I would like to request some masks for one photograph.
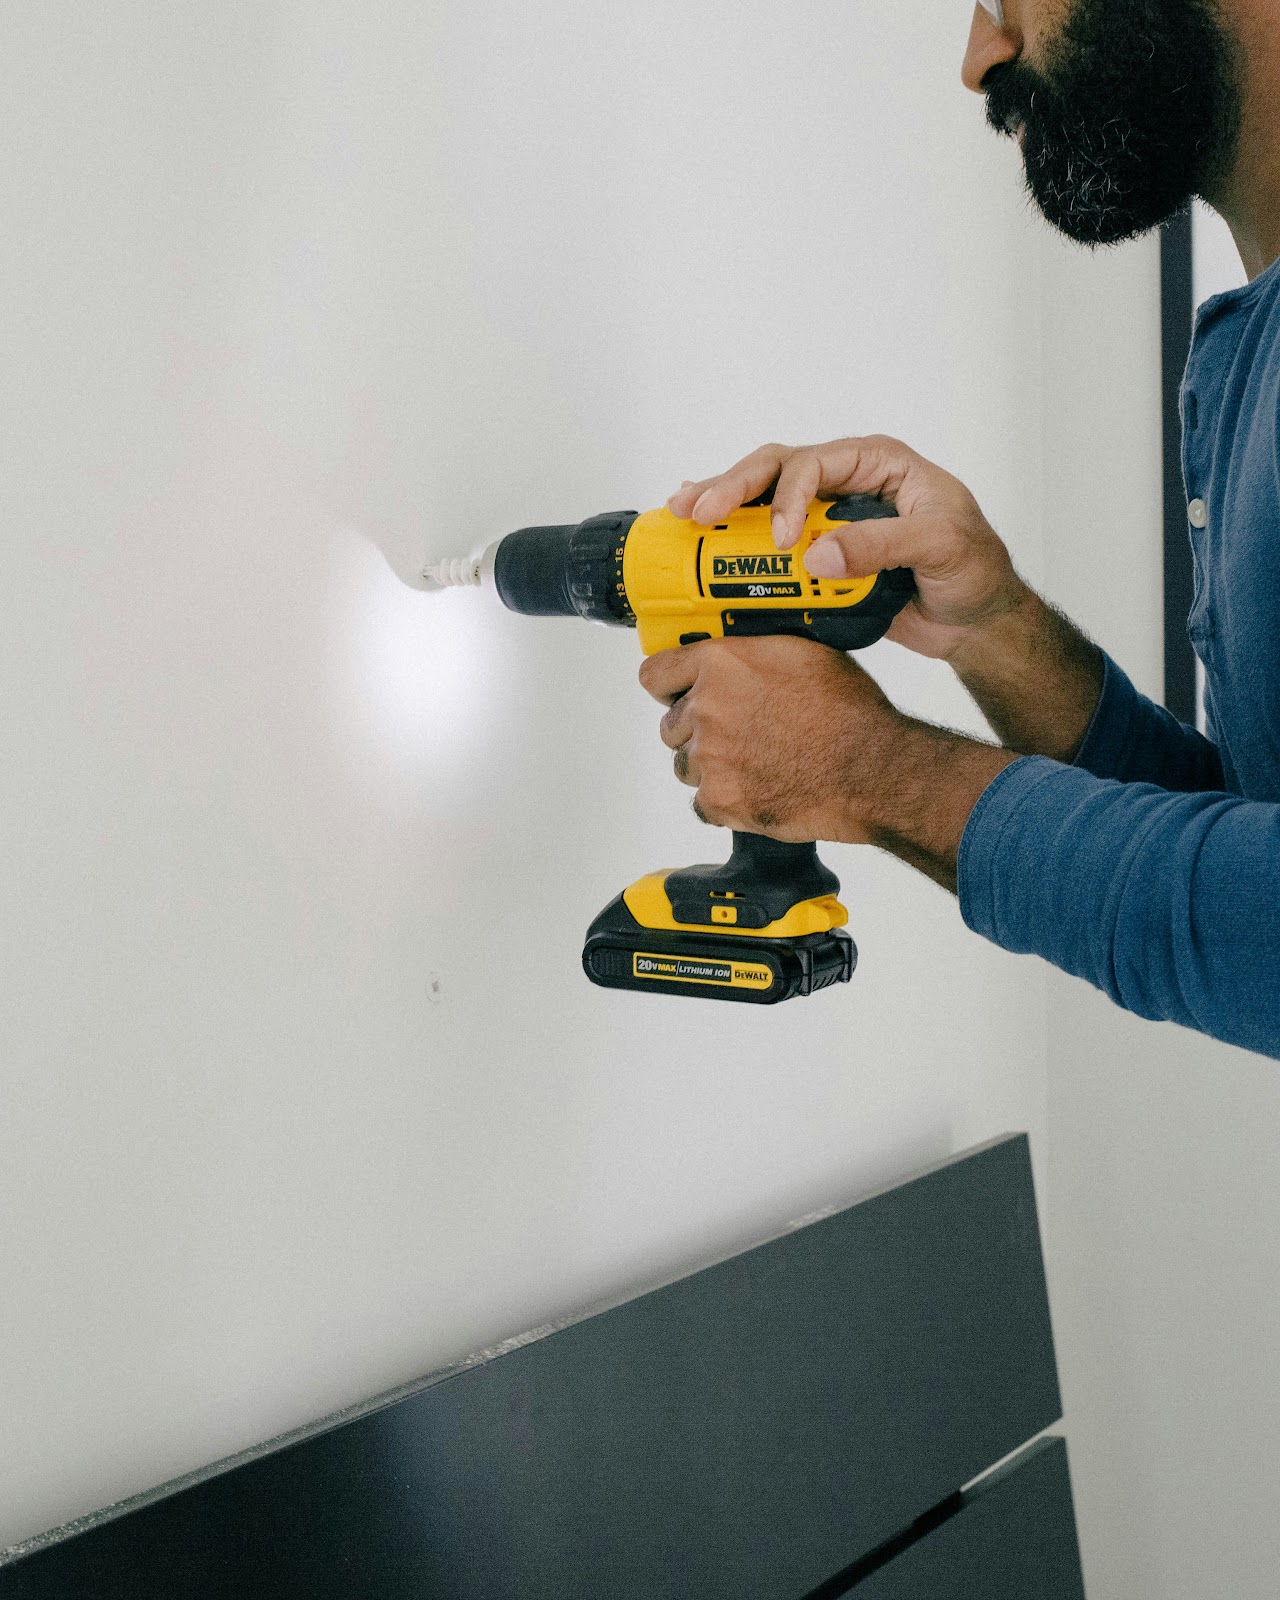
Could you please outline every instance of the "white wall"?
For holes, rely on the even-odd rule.
[[[1196,200],[1192,210],[1193,300],[1197,306],[1214,295],[1244,285],[1247,281],[1247,275],[1227,222],[1203,202]]]
[[[767,1013],[594,991],[577,967],[582,931],[600,905],[641,870],[723,852],[671,778],[630,636],[486,613],[473,596],[422,597],[390,572],[523,523],[653,503],[771,436],[801,442],[874,427],[897,431],[968,477],[1029,571],[1041,569],[1042,466],[1063,470],[1041,437],[1039,235],[1020,198],[1016,151],[996,145],[956,80],[966,21],[926,0],[721,7],[690,0],[639,5],[208,0],[201,6],[47,1],[5,19],[0,307],[3,346],[0,847],[0,1542],[16,1539],[419,1373],[546,1317],[674,1273],[989,1134],[1025,1127],[1045,1157],[1044,975],[966,935],[948,897],[885,857],[835,849],[863,959],[853,987]],[[904,704],[972,725],[945,672],[881,646],[874,667]]]
[[[1177,1028],[1140,1022],[1079,981],[1051,971],[1048,986],[1051,1256],[1053,1308],[1089,1600],[1271,1600],[1280,1563],[1275,1485],[1280,1481],[1280,1381],[1276,1374],[1280,1216],[1280,1081],[1275,1064]],[[1045,239],[1046,584],[1054,598],[1109,648],[1145,692],[1162,694],[1161,477],[1158,396],[1160,377],[1158,246],[1154,240],[1091,257]],[[1230,285],[1230,259],[1220,249],[1201,258],[1197,279],[1202,294]]]

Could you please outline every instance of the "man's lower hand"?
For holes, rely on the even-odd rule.
[[[642,685],[669,708],[661,724],[662,739],[673,751],[677,777],[697,790],[694,809],[707,822],[794,842],[820,839],[880,845],[954,889],[958,846],[973,805],[997,773],[1017,758],[1010,753],[906,717],[891,704],[874,680],[849,657],[811,642],[784,637],[705,641],[647,658],[640,671]]]

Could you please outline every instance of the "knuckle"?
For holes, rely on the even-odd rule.
[[[742,488],[756,494],[770,482],[776,482],[785,471],[794,451],[782,444],[772,442],[757,449],[743,462]]]
[[[952,576],[958,573],[971,562],[975,554],[974,541],[964,525],[948,520],[941,524],[931,541],[929,565],[936,575]]]
[[[790,503],[802,502],[807,504],[813,490],[821,480],[823,468],[820,456],[814,447],[795,451],[785,463],[779,476],[776,502],[784,498]]]
[[[712,770],[703,774],[699,792],[704,805],[720,814],[724,814],[732,809],[733,798],[732,787],[719,772]]]
[[[693,809],[701,821],[713,826],[728,826],[733,813],[726,807],[715,786],[704,779],[698,789],[693,802]]]
[[[660,724],[660,737],[664,743],[673,748],[686,743],[687,735],[682,735],[682,719],[679,706],[670,709],[663,717]]]

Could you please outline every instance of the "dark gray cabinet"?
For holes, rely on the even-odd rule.
[[[1061,1411],[1027,1140],[1013,1135],[965,1155],[877,1196],[662,1288],[416,1386],[122,1508],[0,1564],[0,1600],[361,1600],[795,1600],[849,1594],[867,1600],[1078,1600],[1083,1597],[1064,1442],[1037,1439]]]

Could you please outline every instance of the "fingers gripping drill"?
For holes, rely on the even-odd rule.
[[[645,654],[711,638],[783,634],[802,637],[848,652],[877,641],[915,591],[911,571],[899,568],[864,578],[818,579],[803,564],[804,551],[833,524],[896,515],[891,505],[867,495],[811,503],[800,540],[785,552],[773,544],[767,494],[710,529],[666,511],[606,513],[576,525],[527,528],[511,533],[477,557],[428,566],[423,573],[430,587],[490,586],[509,609],[526,615],[571,616],[636,629]],[[857,959],[836,877],[818,858],[815,844],[784,844],[758,835],[735,832],[728,862],[649,874],[611,901],[589,928],[582,957],[588,979],[602,986],[770,1004],[850,979]]]

